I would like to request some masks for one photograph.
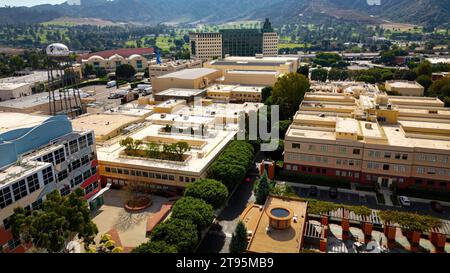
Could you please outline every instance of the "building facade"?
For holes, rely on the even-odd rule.
[[[116,71],[116,68],[122,65],[127,64],[131,65],[136,71],[141,72],[145,71],[148,67],[148,60],[142,56],[137,54],[126,57],[116,54],[108,58],[105,58],[101,56],[97,55],[93,55],[86,59],[82,59],[82,65],[84,69],[86,65],[90,65],[96,70],[103,70],[107,72],[112,72]]]
[[[201,58],[200,59],[188,60],[181,60],[166,62],[159,64],[155,63],[149,65],[149,75],[151,79],[157,77],[167,74],[185,69],[197,68],[201,68],[202,67],[202,63]]]
[[[20,244],[20,240],[13,237],[10,229],[9,220],[15,208],[20,206],[30,211],[40,208],[46,195],[57,189],[63,197],[78,188],[82,188],[90,205],[95,207],[101,198],[94,200],[95,196],[101,189],[97,167],[98,163],[96,153],[94,135],[92,131],[79,132],[73,131],[70,120],[65,116],[48,117],[19,114],[1,113],[0,150],[1,156],[0,167],[0,252],[26,252],[26,247]]]
[[[3,101],[9,100],[31,95],[32,93],[31,85],[27,83],[0,83],[0,102]]]
[[[382,187],[388,187],[394,184],[401,188],[412,187],[440,189],[450,189],[450,140],[449,136],[450,128],[449,118],[450,112],[441,101],[435,98],[401,97],[389,96],[373,87],[365,91],[358,88],[349,87],[340,93],[326,92],[307,93],[285,137],[284,169],[293,172],[333,177],[348,180],[355,183],[370,184],[378,183]]]
[[[258,54],[261,54],[265,56],[277,56],[278,52],[278,35],[272,28],[268,19],[267,18],[262,29],[223,29],[218,32],[220,33],[190,33],[190,49],[192,58],[196,58],[205,61],[214,59],[223,58],[226,56],[254,56]]]

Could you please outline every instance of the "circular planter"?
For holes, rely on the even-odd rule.
[[[149,197],[145,196],[144,197],[140,197],[136,199],[126,201],[125,206],[124,206],[126,211],[131,212],[140,212],[146,209],[152,205],[152,201]]]

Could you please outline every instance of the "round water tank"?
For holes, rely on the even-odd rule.
[[[53,43],[48,46],[46,50],[47,55],[53,57],[64,57],[69,56],[70,52],[68,47],[66,45],[59,43]]]

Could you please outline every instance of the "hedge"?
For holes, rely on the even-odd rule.
[[[335,187],[349,189],[351,188],[350,182],[346,180],[335,178],[320,175],[308,174],[304,174],[291,171],[283,170],[278,173],[276,180],[281,180],[290,182],[314,185],[331,187]]]
[[[404,196],[408,196],[412,197],[428,199],[435,200],[450,202],[450,191],[448,190],[438,190],[440,191],[420,188],[419,187],[411,186],[413,187],[405,188],[406,189],[397,188],[397,195]]]

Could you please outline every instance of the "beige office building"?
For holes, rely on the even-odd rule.
[[[227,57],[223,59],[219,60],[215,60],[204,63],[204,68],[210,68],[222,70],[224,73],[229,70],[254,71],[275,71],[281,74],[285,74],[289,73],[296,72],[300,65],[300,61],[299,57],[268,57],[256,56],[254,57]]]
[[[204,61],[210,60],[216,58],[222,58],[222,35],[219,33],[190,33],[190,37],[191,59],[198,59]]]
[[[205,68],[197,68],[193,69],[186,69],[161,76],[157,77],[152,80],[153,93],[156,94],[162,91],[172,88],[195,89],[202,89],[206,88],[209,84],[215,81],[222,76],[221,71],[215,69]]]
[[[348,180],[355,183],[370,184],[377,183],[382,187],[388,187],[393,184],[403,188],[412,186],[439,189],[450,189],[450,110],[444,107],[444,103],[437,98],[403,97],[390,96],[372,86],[349,86],[341,92],[321,92],[307,93],[286,135],[285,141],[284,169],[293,172],[326,176]]]
[[[424,87],[415,81],[406,81],[395,80],[391,81],[386,81],[385,86],[386,90],[390,92],[395,92],[403,96],[423,96],[424,94]]]
[[[263,33],[263,55],[266,57],[276,57],[278,54],[278,34],[274,32],[266,32],[268,33]]]
[[[31,85],[28,83],[0,83],[0,101],[4,101],[18,98],[31,95],[32,94]]]

